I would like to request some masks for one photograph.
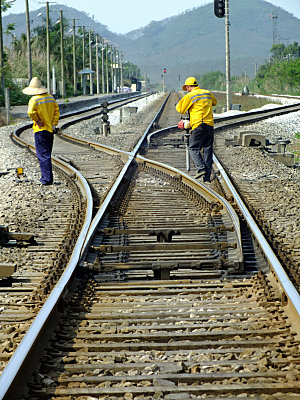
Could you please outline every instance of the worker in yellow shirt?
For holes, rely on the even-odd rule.
[[[29,86],[23,89],[23,94],[33,95],[29,101],[28,106],[28,114],[33,122],[33,128],[35,139],[36,152],[39,162],[41,173],[41,177],[40,182],[44,185],[53,185],[53,178],[51,156],[53,145],[54,136],[53,132],[56,128],[60,114],[58,105],[54,98],[51,94],[48,94],[48,90],[42,86],[40,80],[35,76],[30,82]]]
[[[213,94],[207,90],[200,88],[195,78],[193,76],[186,79],[185,83],[182,87],[183,90],[188,92],[179,102],[176,106],[177,111],[182,114],[188,113],[190,121],[191,129],[189,141],[189,150],[197,171],[195,177],[196,179],[203,178],[203,182],[210,182],[213,161],[212,158],[213,152],[214,126],[213,111],[212,106],[216,105],[217,101]],[[201,149],[204,152],[202,157]]]

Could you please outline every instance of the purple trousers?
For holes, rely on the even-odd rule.
[[[54,136],[53,133],[45,130],[35,133],[35,140],[36,152],[38,159],[42,176],[41,177],[40,182],[43,184],[53,184],[53,178],[51,158],[51,152],[52,152]]]

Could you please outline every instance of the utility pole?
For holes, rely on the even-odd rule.
[[[106,44],[106,85],[107,93],[109,93],[109,77],[108,62],[108,44]]]
[[[50,67],[50,32],[49,25],[50,21],[49,12],[49,2],[46,2],[46,33],[47,51],[47,88],[49,93],[51,93],[51,86]]]
[[[229,19],[229,0],[225,0],[225,30],[226,60],[226,111],[231,110],[232,103],[231,102],[231,83],[230,64],[230,53],[229,32],[229,28],[230,24]]]
[[[77,93],[77,76],[76,59],[76,33],[75,31],[76,27],[75,23],[75,19],[73,19],[73,93],[75,97]]]
[[[256,76],[257,72],[257,62],[252,63],[254,64],[254,76]]]
[[[114,84],[114,74],[113,59],[113,47],[111,44],[111,88],[112,88],[111,92],[113,93],[114,89],[113,91],[114,88],[113,86]]]
[[[82,46],[83,50],[82,55],[82,70],[86,69],[85,68],[85,26],[82,26]],[[81,76],[81,82],[83,88],[84,80],[85,79],[83,73]]]
[[[89,67],[91,71],[92,69],[92,45],[91,30],[89,30]],[[93,75],[94,74],[90,73],[90,94],[93,95]]]
[[[100,94],[100,87],[99,70],[99,52],[98,45],[99,47],[98,38],[98,34],[96,34],[96,90],[97,94]]]
[[[29,84],[32,78],[32,67],[31,48],[31,42],[30,27],[29,8],[28,0],[25,0],[26,6],[26,17],[27,35],[27,47],[28,65],[28,84]]]
[[[119,61],[120,59],[120,84],[122,94],[123,92],[123,86],[124,88],[123,84],[124,86],[123,79],[123,67],[122,52],[119,52],[120,56]]]
[[[115,46],[114,49],[114,58],[113,56],[114,60],[114,92],[117,92],[118,81],[118,77],[117,60],[117,52]]]
[[[64,11],[60,10],[60,24],[61,42],[61,75],[62,93],[62,98],[64,98],[66,97],[65,88],[65,82],[64,63],[64,40],[63,33],[64,29],[63,24],[63,12]]]
[[[101,70],[102,80],[101,78],[102,84],[102,92],[104,95],[105,91],[105,83],[104,66],[104,49],[105,51],[104,44],[104,40],[105,39],[101,38]]]

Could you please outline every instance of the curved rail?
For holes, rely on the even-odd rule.
[[[55,286],[24,337],[3,372],[0,378],[0,399],[9,398],[11,389],[15,379],[24,364],[30,357],[32,350],[42,331],[46,323],[49,319],[53,311],[57,306],[67,287],[72,277],[79,260],[82,247],[85,239],[92,219],[93,201],[91,192],[88,184],[85,178],[74,168],[65,162],[52,156],[53,163],[62,170],[73,178],[76,182],[86,203],[86,213],[84,223],[69,261],[66,268],[61,277]],[[31,123],[18,129],[13,134],[13,140],[22,145],[28,147],[31,151],[35,152],[35,147],[28,143],[18,137],[22,131],[31,127]]]
[[[236,237],[237,249],[239,263],[243,263],[243,256],[241,236],[239,219],[235,211],[228,201],[212,189],[207,187],[200,182],[188,175],[182,171],[168,165],[155,161],[146,158],[141,156],[136,156],[136,160],[160,170],[172,176],[181,177],[182,183],[190,187],[198,193],[203,197],[210,203],[217,201],[219,202],[230,217],[231,223],[234,228],[234,232]]]
[[[87,201],[87,212],[85,222],[76,244],[70,261],[65,271],[56,285],[16,351],[4,371],[0,379],[0,399],[8,398],[11,388],[18,373],[25,362],[30,357],[32,347],[40,335],[45,323],[49,320],[54,309],[63,295],[78,264],[83,258],[87,248],[92,239],[94,230],[103,216],[110,202],[130,167],[135,160],[145,163],[150,163],[157,168],[163,169],[171,174],[180,175],[182,180],[187,184],[193,187],[197,186],[203,192],[206,199],[210,199],[217,198],[223,205],[232,217],[232,222],[235,227],[237,233],[239,230],[239,224],[238,219],[234,211],[228,202],[218,195],[212,190],[205,187],[186,174],[174,168],[147,159],[137,154],[142,149],[155,122],[159,117],[166,103],[166,99],[160,110],[149,125],[145,132],[132,152],[129,153],[106,146],[101,146],[114,153],[122,154],[128,158],[119,176],[106,197],[106,198],[92,222],[91,217],[92,212],[91,195]],[[291,283],[280,265],[277,265],[272,254],[270,252],[270,262],[280,281],[289,299],[299,314],[300,312],[300,305],[299,294],[290,292],[291,287]],[[63,168],[71,175],[75,174],[77,180],[84,189],[89,188],[81,174],[66,163],[53,157],[53,162]],[[33,145],[25,144],[30,150],[34,151]],[[23,144],[25,142],[15,136],[14,139]],[[162,130],[164,131],[178,128],[173,126]],[[21,128],[18,132],[28,128],[32,125],[28,125]],[[238,232],[237,240],[240,246],[241,241],[240,236]],[[161,133],[161,131],[156,131],[150,136]],[[257,236],[260,240],[260,235],[257,231]],[[245,215],[248,214],[244,209]],[[98,144],[90,144],[96,146]],[[242,203],[237,201],[239,205]]]
[[[214,161],[233,197],[235,201],[242,213],[245,219],[261,248],[269,264],[276,274],[281,285],[284,291],[285,295],[293,306],[295,310],[300,317],[300,296],[291,282],[283,268],[280,262],[274,253],[269,244],[258,227],[256,223],[242,200],[216,156],[214,154]]]
[[[60,300],[67,289],[69,283],[87,245],[91,239],[93,230],[91,228],[96,226],[96,217],[101,218],[107,207],[112,197],[113,197],[131,164],[140,144],[153,126],[154,121],[158,119],[162,111],[167,100],[164,103],[157,114],[149,125],[141,140],[132,153],[127,155],[129,158],[118,177],[115,183],[109,192],[102,206],[91,224],[93,203],[91,191],[84,177],[73,167],[52,155],[52,159],[54,164],[76,179],[83,194],[86,193],[86,218],[83,226],[66,269],[53,289],[45,303],[33,322],[2,374],[0,378],[0,399],[9,399],[12,393],[14,382],[18,379],[22,380],[21,371],[23,371],[25,363],[29,360],[33,352],[34,345],[45,330],[46,323],[50,320],[56,309]],[[35,152],[35,147],[31,144],[18,137],[23,131],[32,127],[32,124],[26,124],[14,132],[12,136],[13,140],[32,151]],[[126,157],[126,153],[106,146],[107,150],[114,152],[123,153]],[[76,113],[71,113],[63,116],[65,118]]]
[[[153,127],[154,123],[158,120],[168,100],[169,96],[168,95],[161,107],[148,126],[145,131],[141,138],[136,145],[132,152],[126,152],[100,145],[94,143],[93,146],[99,148],[100,146],[104,149],[105,147],[110,151],[115,152],[116,150],[118,154],[122,154],[126,157],[128,157],[127,161],[123,167],[118,177],[105,199],[94,218],[92,222],[83,247],[81,261],[82,261],[87,251],[92,239],[94,235],[95,230],[103,216],[110,202],[115,195],[119,186],[121,183],[134,160],[134,158],[145,142],[149,133]]]
[[[228,176],[215,155],[214,156],[214,161],[217,166],[233,197],[236,203],[239,207],[245,219],[267,259],[271,268],[276,275],[283,289],[284,293],[285,301],[291,305],[296,313],[300,316],[300,296],[299,294],[288,277],[281,264],[263,235],[235,189]],[[150,134],[147,139],[149,144],[154,136],[178,129],[178,126],[171,126]],[[278,107],[280,112],[284,109],[290,112],[294,111],[295,105],[296,104],[287,106]],[[216,121],[220,121],[232,119],[234,120],[240,118],[241,114],[236,115],[238,116],[222,117]],[[297,103],[296,107],[300,110],[300,105]],[[215,131],[223,128],[221,127],[216,127]],[[258,111],[259,114],[265,113],[265,111]],[[245,113],[241,115],[245,117],[249,113]],[[255,112],[251,112],[249,115],[255,115]],[[275,107],[272,111],[276,110]],[[234,125],[237,122],[233,122]],[[265,116],[261,118],[266,118]]]
[[[110,107],[108,111],[112,111],[127,104],[137,101],[143,98],[152,95],[149,93],[141,95],[141,94],[129,97],[130,98],[119,98],[121,99],[107,101],[106,97],[101,101],[106,101]],[[102,104],[99,104],[92,106],[80,109],[80,110],[62,114],[59,120],[63,119],[82,114],[86,112],[90,112],[96,110],[102,109]],[[90,114],[86,116],[83,116],[73,121],[66,122],[65,124],[60,125],[61,129],[64,129],[74,124],[91,118],[100,115],[101,111],[99,111],[94,114]],[[121,103],[123,104],[113,105],[117,103]]]

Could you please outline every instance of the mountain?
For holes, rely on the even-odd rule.
[[[189,10],[179,15],[168,18],[161,21],[153,21],[146,26],[123,35],[110,32],[105,25],[91,19],[87,14],[69,7],[57,5],[51,6],[50,10],[63,10],[65,18],[69,19],[78,18],[77,25],[83,25],[111,41],[123,54],[125,59],[137,65],[141,68],[142,75],[147,74],[153,82],[160,82],[163,69],[166,68],[166,83],[169,88],[178,88],[187,76],[204,73],[217,70],[225,72],[225,18],[219,19],[214,15],[212,2],[206,5]],[[245,72],[250,76],[254,76],[255,64],[259,65],[265,63],[269,56],[269,51],[273,42],[273,34],[277,34],[278,42],[286,44],[300,41],[300,20],[284,10],[263,0],[230,0],[230,35],[231,73],[239,75]],[[10,22],[16,22],[16,35],[26,31],[25,18],[24,13],[4,16],[3,21],[4,28]],[[33,20],[32,27],[41,23],[40,18],[34,18],[38,13],[45,12],[45,7],[30,13]],[[51,11],[50,16],[53,21],[59,18],[59,11]],[[271,18],[271,14],[278,18]]]
[[[87,31],[90,29],[99,34],[106,37],[109,40],[114,40],[117,35],[109,31],[106,25],[96,21],[90,17],[86,13],[67,6],[57,4],[53,5],[49,4],[49,15],[52,22],[55,22],[60,19],[60,10],[63,10],[63,16],[67,21],[70,28],[72,27],[73,21],[74,18],[76,21],[76,26],[85,26]],[[26,13],[20,13],[16,14],[3,15],[3,31],[5,31],[8,24],[15,23],[15,29],[13,32],[18,38],[22,33],[26,33]],[[31,33],[37,26],[46,25],[46,6],[30,12],[31,21],[30,23]],[[11,38],[4,34],[4,45],[9,45]]]

